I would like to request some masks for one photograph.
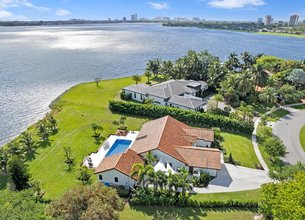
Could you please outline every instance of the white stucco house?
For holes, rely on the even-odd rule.
[[[201,81],[181,80],[170,80],[165,82],[150,86],[149,85],[139,84],[130,86],[123,88],[123,92],[127,95],[130,95],[132,100],[140,102],[149,99],[153,100],[154,104],[162,106],[168,106],[182,109],[187,110],[199,111],[205,104],[202,98],[203,92],[207,90],[208,86],[206,82]]]
[[[201,172],[207,172],[210,176],[216,177],[218,172],[221,168],[221,152],[217,149],[210,148],[214,140],[214,130],[197,128],[193,128],[169,116],[145,123],[139,132],[135,140],[128,149],[118,153],[104,158],[95,170],[95,173],[100,181],[106,185],[119,185],[127,187],[133,187],[136,183],[136,179],[131,179],[132,166],[136,163],[140,163],[144,164],[144,157],[148,152],[152,152],[154,156],[159,160],[156,166],[165,168],[164,171],[169,170],[176,172],[184,167],[189,171],[190,175],[200,175]]]

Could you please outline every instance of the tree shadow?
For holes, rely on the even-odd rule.
[[[96,137],[98,136],[94,137],[94,141],[95,139],[94,143],[97,145],[101,145],[104,140],[106,140],[106,138],[102,136],[100,136]]]
[[[52,142],[49,140],[43,140],[45,141],[42,140],[38,142],[39,147],[44,148],[50,147]]]

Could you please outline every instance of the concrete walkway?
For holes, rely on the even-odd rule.
[[[289,106],[286,106],[283,108],[291,112],[291,114],[284,117],[277,122],[275,124],[273,128],[273,133],[281,139],[285,145],[288,153],[285,158],[283,158],[284,162],[286,162],[293,165],[299,162],[305,163],[305,153],[300,143],[300,136],[299,138],[301,128],[305,125],[305,110],[301,110],[301,111],[294,109]]]
[[[251,190],[257,189],[261,187],[261,185],[272,181],[266,172],[261,170],[247,168],[245,167],[236,166],[229,164],[223,164],[221,170],[216,178],[212,180],[207,188],[194,188],[194,192],[199,193],[210,193],[229,192],[233,192]]]

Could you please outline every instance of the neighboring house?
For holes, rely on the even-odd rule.
[[[165,82],[158,84],[150,86],[141,84],[135,85],[130,86],[123,88],[123,92],[127,95],[131,95],[131,98],[136,101],[142,102],[145,100],[152,99],[155,105],[167,106],[189,110],[198,111],[206,104],[201,97],[203,96],[203,92],[209,88],[206,82],[200,81],[176,80],[170,80]]]
[[[210,176],[216,177],[218,172],[221,168],[221,152],[217,149],[210,148],[214,140],[214,130],[197,128],[193,128],[169,116],[167,116],[162,118],[148,122],[144,124],[134,142],[126,152],[114,155],[104,158],[95,171],[99,178],[99,180],[107,185],[120,185],[129,187],[134,186],[136,180],[132,179],[130,176],[133,164],[138,163],[144,164],[144,158],[147,152],[152,152],[158,160],[158,164],[162,163],[166,168],[175,172],[179,171],[181,168],[185,168],[189,171],[190,175],[200,175],[201,172],[207,172]]]

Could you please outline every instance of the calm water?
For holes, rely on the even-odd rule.
[[[48,110],[49,103],[71,86],[84,81],[91,81],[98,76],[104,79],[143,73],[147,60],[152,58],[175,59],[184,54],[188,49],[201,50],[207,49],[223,59],[231,52],[241,53],[246,50],[253,53],[263,53],[291,59],[305,59],[305,39],[290,38],[284,37],[259,35],[253,34],[189,28],[166,28],[159,25],[125,24],[117,25],[98,25],[51,27],[0,27],[0,145],[17,135],[30,124],[42,118]]]

